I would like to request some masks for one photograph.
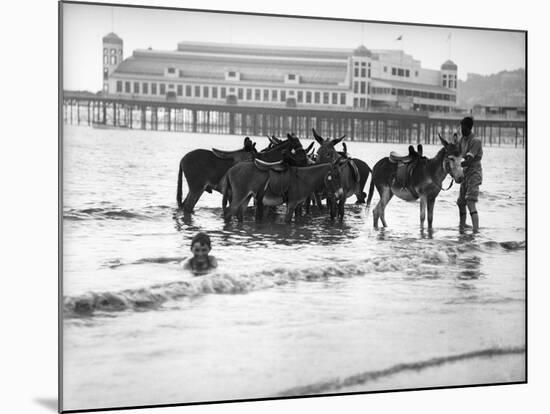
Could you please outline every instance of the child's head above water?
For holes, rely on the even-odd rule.
[[[206,258],[211,249],[211,242],[210,237],[205,233],[201,232],[192,237],[191,244],[190,248],[195,258]]]
[[[201,232],[199,233],[198,233],[192,238],[191,242],[191,246],[192,248],[195,243],[197,243],[208,246],[210,249],[211,247],[211,240],[207,233]]]
[[[190,249],[193,255],[190,259],[182,262],[184,268],[192,271],[196,275],[201,275],[212,269],[217,267],[217,261],[215,257],[209,255],[211,248],[211,238],[205,233],[202,232],[195,235],[192,239]]]

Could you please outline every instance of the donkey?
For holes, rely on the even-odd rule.
[[[196,204],[204,191],[211,193],[213,189],[223,194],[223,178],[230,167],[239,162],[252,160],[257,157],[268,162],[276,161],[281,159],[283,150],[292,151],[302,147],[299,139],[289,134],[287,140],[281,142],[266,152],[258,153],[255,148],[255,144],[247,137],[243,148],[235,151],[224,151],[216,149],[209,150],[201,149],[194,150],[186,154],[180,161],[177,185],[177,199],[178,207],[188,213],[192,212]],[[182,203],[182,178],[184,174],[190,191]]]
[[[432,229],[434,204],[437,196],[442,189],[442,182],[449,173],[453,180],[459,183],[463,180],[463,171],[460,165],[461,157],[459,147],[456,142],[448,142],[440,136],[440,140],[443,146],[434,157],[429,159],[409,149],[409,155],[400,157],[393,153],[377,162],[374,167],[367,202],[367,209],[370,205],[375,185],[381,199],[373,210],[373,219],[374,227],[378,229],[378,220],[380,219],[384,227],[388,227],[385,218],[385,208],[394,195],[405,201],[414,201],[420,198],[420,224],[423,229],[427,209],[428,215],[428,229]]]
[[[347,161],[348,169],[344,172],[345,176],[344,188],[345,192],[342,202],[345,203],[345,199],[355,194],[357,199],[356,203],[363,203],[366,195],[364,188],[371,171],[370,167],[362,160],[355,158],[350,158],[347,153],[347,148],[343,142],[345,152],[340,152],[336,151],[335,146],[345,138],[345,135],[339,138],[330,140],[324,139],[318,135],[314,128],[312,130],[315,140],[321,145],[317,152],[316,162],[321,163],[332,162],[343,157]],[[319,205],[319,199],[317,201]],[[343,209],[343,204],[341,208]]]
[[[277,206],[286,202],[287,206],[285,218],[286,223],[290,222],[297,206],[305,201],[314,190],[324,186],[328,193],[338,196],[343,192],[341,181],[341,172],[336,163],[329,163],[313,165],[305,167],[284,166],[282,161],[274,163],[264,163],[258,160],[240,163],[230,168],[226,176],[225,192],[231,192],[231,203],[225,214],[225,220],[229,221],[235,214],[242,222],[242,209],[246,207],[251,197],[256,198],[257,212],[256,217],[259,218],[258,209],[264,206]]]

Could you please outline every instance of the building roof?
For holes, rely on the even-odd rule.
[[[123,42],[121,38],[113,32],[110,33],[103,37],[103,42],[113,43],[118,44],[122,44]]]
[[[393,88],[415,90],[438,93],[451,94],[456,94],[456,90],[442,87],[442,86],[423,84],[418,83],[401,81],[384,79],[376,78],[372,78],[372,82],[371,86],[376,87],[388,87]]]
[[[165,68],[172,67],[176,69],[180,80],[185,78],[215,80],[224,80],[227,71],[236,71],[240,73],[240,80],[245,82],[284,83],[286,74],[297,74],[300,78],[300,84],[316,84],[337,86],[345,81],[347,73],[347,60],[329,59],[286,58],[271,56],[254,56],[196,53],[191,53],[175,51],[136,50],[131,57],[127,58],[117,67],[114,74],[130,74],[154,76],[164,76]]]
[[[457,66],[453,61],[449,60],[448,60],[441,65],[441,69],[444,70],[457,70]]]
[[[347,49],[322,48],[308,47],[280,46],[240,44],[214,43],[183,41],[178,43],[177,51],[182,52],[204,53],[209,54],[238,55],[272,57],[303,58],[312,59],[346,59],[353,54],[353,49]]]
[[[363,56],[372,57],[372,52],[365,47],[364,45],[360,45],[360,46],[356,48],[353,52],[353,55],[358,56]]]

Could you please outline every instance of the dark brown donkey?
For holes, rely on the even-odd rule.
[[[210,193],[214,190],[223,193],[223,178],[230,167],[242,161],[251,160],[257,157],[268,162],[276,161],[282,159],[282,154],[284,150],[292,151],[302,147],[298,138],[289,135],[287,140],[281,142],[266,152],[258,153],[255,149],[254,144],[247,136],[242,150],[230,151],[197,149],[189,152],[180,161],[177,186],[177,199],[178,207],[188,213],[192,212],[196,204],[205,190]],[[185,175],[189,191],[184,201],[182,201],[182,175]]]
[[[364,188],[371,172],[370,167],[363,161],[357,158],[352,158],[348,156],[346,147],[344,144],[344,152],[338,152],[335,147],[339,143],[345,138],[345,135],[339,138],[330,140],[322,138],[313,128],[312,130],[315,140],[321,145],[317,152],[316,163],[323,163],[335,161],[343,156],[349,160],[348,164],[350,167],[346,174],[348,178],[348,185],[344,183],[345,197],[347,198],[355,194],[357,199],[356,203],[364,203],[366,194]]]
[[[226,176],[225,192],[231,192],[231,203],[225,214],[225,219],[230,220],[232,216],[236,216],[242,222],[242,211],[248,204],[250,198],[255,197],[257,208],[263,206],[276,206],[286,203],[287,207],[285,221],[290,222],[296,207],[300,204],[317,188],[325,187],[327,192],[338,194],[342,192],[341,181],[341,170],[333,163],[328,163],[304,167],[285,166],[283,162],[271,163],[264,163],[258,160],[252,162],[244,162],[231,167]]]
[[[385,217],[385,207],[394,195],[406,201],[414,201],[420,198],[420,223],[423,228],[426,214],[426,206],[428,211],[428,229],[432,228],[434,206],[436,197],[442,189],[442,182],[448,173],[459,184],[463,178],[463,173],[460,164],[461,157],[458,145],[454,142],[448,142],[439,136],[443,146],[434,157],[429,159],[409,149],[409,155],[400,157],[394,153],[380,160],[375,164],[367,201],[367,207],[370,205],[375,185],[381,198],[373,211],[374,228],[378,228],[378,218],[382,221],[383,227],[388,226]]]

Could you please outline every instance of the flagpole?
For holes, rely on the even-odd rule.
[[[403,57],[403,34],[400,34],[395,40],[400,42],[400,62],[402,65]]]

